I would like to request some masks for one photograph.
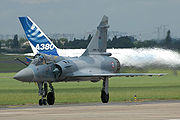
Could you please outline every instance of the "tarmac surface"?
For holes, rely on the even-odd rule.
[[[49,106],[37,106],[33,105],[25,106],[7,106],[7,108],[0,108],[0,120],[53,120],[121,120],[173,120],[180,120],[180,101],[167,101],[163,102],[159,101],[157,102],[153,102],[131,103],[112,103],[104,104],[98,103],[76,104],[59,105]]]

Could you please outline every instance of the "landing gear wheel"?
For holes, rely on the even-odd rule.
[[[104,90],[102,90],[101,93],[101,99],[102,103],[108,103],[109,99],[109,94],[106,94]]]
[[[54,92],[49,92],[47,96],[47,102],[49,105],[53,105],[55,101],[55,99]]]
[[[43,104],[43,100],[41,99],[39,99],[39,105],[42,106]]]
[[[43,99],[43,105],[47,105],[47,100],[45,99]]]

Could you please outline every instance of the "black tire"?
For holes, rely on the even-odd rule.
[[[47,102],[49,105],[53,105],[55,101],[55,97],[54,92],[49,92],[47,96]]]
[[[109,94],[106,94],[105,91],[102,90],[101,93],[101,99],[102,103],[108,103],[109,99]]]
[[[41,99],[39,99],[39,105],[42,106],[43,104],[43,100]]]
[[[47,100],[45,99],[43,99],[43,105],[47,105]]]

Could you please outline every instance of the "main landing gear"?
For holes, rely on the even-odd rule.
[[[49,82],[50,92],[48,92],[48,83],[46,82],[38,82],[39,94],[40,97],[41,95],[41,99],[39,100],[39,104],[40,106],[50,104],[48,105],[53,105],[55,101],[54,89],[51,82],[50,84]],[[109,102],[109,98],[108,85],[108,81],[109,83],[108,77],[104,77],[103,80],[103,87],[101,91],[101,99],[102,103],[107,103]],[[47,101],[46,99],[47,96]]]
[[[103,87],[101,91],[101,99],[102,103],[108,103],[109,99],[108,85],[108,77],[104,77],[103,82]]]
[[[50,91],[48,94],[48,83],[46,82],[38,82],[39,94],[40,97],[41,95],[41,99],[39,100],[39,104],[40,106],[45,105],[47,105],[47,102],[49,105],[53,105],[55,101],[54,89],[51,82],[50,84],[49,82]],[[47,96],[47,101],[46,99]]]

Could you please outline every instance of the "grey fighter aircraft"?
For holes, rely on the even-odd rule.
[[[53,105],[55,101],[55,98],[54,89],[52,85],[53,82],[59,82],[82,81],[87,81],[96,82],[102,80],[103,80],[103,85],[101,93],[101,99],[103,103],[108,103],[109,99],[108,85],[108,81],[110,77],[125,76],[131,76],[129,77],[138,76],[155,76],[153,75],[159,76],[166,75],[162,73],[118,73],[120,70],[120,63],[116,58],[112,57],[110,57],[112,53],[108,53],[106,52],[107,44],[107,31],[109,27],[108,22],[108,18],[107,16],[103,16],[102,20],[97,28],[96,34],[95,34],[84,53],[79,57],[68,57],[58,56],[43,54],[39,54],[35,55],[30,64],[25,68],[17,73],[13,78],[24,82],[37,82],[39,90],[39,96],[40,94],[41,98],[39,101],[39,105],[45,105],[48,103],[49,105]],[[50,90],[48,93],[48,85],[49,83]],[[29,27],[34,28],[34,25]]]

